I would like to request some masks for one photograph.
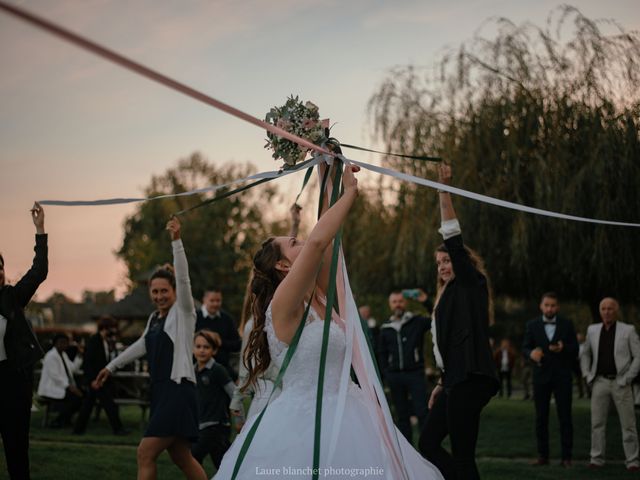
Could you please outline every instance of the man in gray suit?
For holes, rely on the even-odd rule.
[[[600,302],[599,311],[602,322],[589,326],[583,352],[580,359],[582,372],[588,384],[592,385],[591,408],[591,447],[589,468],[596,469],[602,467],[605,462],[605,436],[608,411],[612,399],[620,418],[627,471],[640,471],[639,447],[632,388],[631,384],[640,371],[640,341],[633,325],[617,321],[619,310],[619,303],[613,298],[607,297]]]

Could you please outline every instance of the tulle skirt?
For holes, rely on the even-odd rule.
[[[287,389],[271,402],[262,419],[236,478],[241,479],[312,479],[315,421],[315,392]],[[379,427],[369,414],[360,388],[352,384],[348,390],[343,417],[338,429],[335,452],[330,462],[328,457],[331,431],[336,412],[338,400],[337,393],[324,393],[320,458],[318,476],[322,479],[353,479],[398,480],[391,467],[391,458],[382,438]],[[443,479],[438,470],[417,452],[396,429],[408,478],[420,480]],[[226,480],[231,478],[240,450],[247,435],[258,416],[254,415],[247,422],[224,457],[215,479]]]

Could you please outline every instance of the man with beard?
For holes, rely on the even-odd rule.
[[[411,412],[417,416],[421,430],[427,415],[427,403],[428,399],[425,373],[424,368],[424,335],[431,327],[431,319],[406,310],[407,302],[403,291],[393,291],[389,297],[389,305],[392,315],[381,327],[378,337],[378,354],[380,371],[390,390],[393,403],[398,417],[397,426],[410,443],[412,442],[412,431],[410,421]],[[427,293],[417,288],[415,298],[429,309]],[[412,290],[405,290],[405,295],[413,297]]]
[[[571,412],[573,363],[578,353],[577,339],[572,322],[558,314],[559,308],[557,295],[551,291],[542,295],[540,306],[541,315],[527,322],[522,350],[525,357],[533,362],[533,389],[536,414],[536,429],[538,456],[533,465],[547,465],[549,461],[549,437],[548,426],[551,395],[555,398],[560,428],[561,444],[561,467],[571,467],[573,440],[573,429]]]

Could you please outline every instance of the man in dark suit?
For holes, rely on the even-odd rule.
[[[119,414],[118,408],[114,401],[113,394],[113,385],[110,378],[98,389],[94,388],[94,382],[98,374],[107,364],[111,360],[110,353],[113,349],[117,334],[117,325],[115,319],[108,317],[102,317],[98,323],[98,332],[91,336],[86,346],[83,364],[84,380],[84,400],[75,425],[73,434],[84,434],[87,424],[96,401],[99,400],[102,407],[106,413],[114,434],[119,435],[124,435],[128,433],[123,427]]]
[[[571,465],[573,440],[573,431],[571,411],[572,397],[572,383],[573,363],[578,353],[578,346],[575,331],[571,321],[558,315],[559,308],[557,295],[552,292],[543,294],[540,305],[542,315],[529,321],[526,326],[522,354],[533,362],[533,388],[536,413],[536,429],[538,458],[533,465],[545,465],[549,463],[549,440],[548,425],[551,394],[553,394],[556,402],[561,434],[561,465],[567,467]]]
[[[195,332],[205,329],[218,333],[221,337],[222,343],[218,351],[215,356],[215,360],[226,368],[233,380],[237,380],[238,376],[237,372],[231,367],[230,361],[231,353],[239,352],[241,347],[242,340],[238,332],[237,327],[232,317],[222,309],[222,291],[216,287],[208,287],[204,293],[202,301],[202,308],[196,311],[197,317]]]

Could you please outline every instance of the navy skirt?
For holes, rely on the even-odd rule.
[[[151,399],[149,423],[144,434],[145,437],[183,437],[192,442],[197,440],[199,431],[197,389],[196,384],[184,378],[179,384],[170,379],[173,359],[173,343],[164,330],[164,318],[157,317],[152,319],[145,338],[151,383]]]

